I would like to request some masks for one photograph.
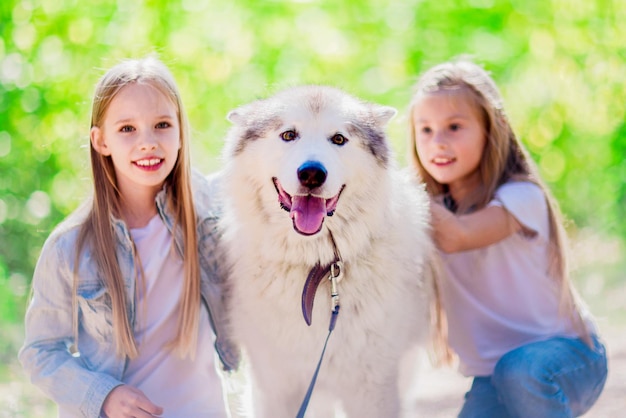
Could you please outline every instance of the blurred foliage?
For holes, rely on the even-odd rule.
[[[90,190],[87,150],[91,93],[100,74],[121,59],[156,52],[171,69],[180,85],[194,131],[193,164],[206,173],[219,168],[222,139],[228,127],[225,116],[229,110],[282,87],[304,83],[333,84],[365,99],[397,107],[401,111],[388,130],[402,164],[406,131],[405,111],[417,76],[428,67],[460,55],[469,55],[490,70],[504,95],[507,109],[518,134],[529,148],[571,222],[572,235],[594,237],[578,250],[592,261],[603,260],[614,264],[623,259],[626,206],[626,83],[626,9],[622,0],[318,0],[281,1],[155,0],[3,0],[0,4],[0,274],[0,322],[18,322],[22,319],[32,271],[42,244],[54,226],[80,202]],[[616,269],[606,281],[621,282],[622,274]]]

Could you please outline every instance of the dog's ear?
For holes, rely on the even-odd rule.
[[[227,114],[226,119],[234,125],[243,126],[249,121],[255,118],[255,116],[263,107],[260,100],[258,100],[239,106],[232,110]]]
[[[226,118],[228,121],[236,125],[242,125],[244,121],[245,117],[244,116],[246,113],[244,107],[240,107],[230,111],[227,115]]]
[[[381,127],[386,125],[397,113],[397,111],[395,108],[387,106],[374,105],[372,110],[377,123]]]

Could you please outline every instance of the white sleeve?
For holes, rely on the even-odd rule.
[[[496,191],[494,203],[498,203],[502,206],[519,221],[526,231],[544,237],[544,239],[549,239],[548,207],[545,195],[539,186],[530,182],[510,182],[499,187]]]

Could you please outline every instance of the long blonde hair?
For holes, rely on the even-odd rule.
[[[437,182],[424,168],[417,153],[414,114],[414,107],[423,96],[442,91],[455,91],[476,108],[482,116],[486,141],[479,169],[482,186],[464,202],[457,202],[459,214],[469,210],[483,208],[493,199],[496,189],[503,184],[513,180],[533,182],[541,188],[545,196],[548,208],[550,233],[549,248],[550,265],[549,272],[559,282],[561,290],[561,310],[572,315],[577,331],[588,344],[592,340],[576,306],[575,293],[569,278],[566,251],[567,240],[563,224],[563,219],[556,201],[539,175],[539,170],[522,143],[516,136],[505,112],[501,95],[494,81],[482,67],[468,60],[459,60],[439,64],[426,71],[417,82],[409,108],[409,140],[407,153],[409,164],[425,182],[427,191],[434,196],[442,195],[447,191],[446,186]]]
[[[96,85],[92,108],[91,127],[101,126],[111,101],[126,86],[132,83],[146,83],[157,89],[176,106],[180,132],[180,147],[175,165],[165,181],[167,192],[167,204],[174,216],[174,230],[181,229],[183,238],[184,285],[180,303],[181,308],[178,320],[178,333],[174,342],[179,354],[194,356],[199,324],[200,284],[200,273],[197,249],[196,217],[192,196],[188,121],[175,80],[166,66],[154,56],[141,59],[127,60],[118,64],[105,73]],[[77,292],[78,282],[78,261],[86,246],[90,248],[94,261],[104,280],[107,291],[111,299],[114,336],[117,355],[135,358],[139,352],[126,308],[127,304],[124,278],[121,273],[116,254],[117,243],[112,218],[121,217],[123,202],[117,183],[112,157],[101,155],[91,144],[90,151],[92,173],[94,182],[93,201],[89,214],[81,227],[78,239],[73,291],[74,317],[74,345],[78,344]],[[138,256],[134,254],[136,263],[140,265]]]

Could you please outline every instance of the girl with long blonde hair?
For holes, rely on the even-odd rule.
[[[410,135],[408,151],[411,165],[424,182],[432,199],[433,233],[442,257],[444,274],[440,284],[442,306],[447,319],[449,344],[458,356],[460,372],[474,378],[459,417],[566,417],[582,415],[594,404],[601,392],[607,376],[607,361],[604,347],[589,313],[577,297],[567,272],[565,234],[558,208],[532,160],[514,133],[505,113],[501,96],[493,80],[483,68],[467,60],[459,60],[438,65],[426,71],[418,81],[410,106]]]
[[[237,352],[230,342],[223,311],[223,282],[215,253],[217,212],[205,179],[190,169],[188,122],[175,80],[165,65],[155,57],[148,58],[124,61],[107,71],[97,84],[93,102],[90,135],[90,154],[94,184],[93,197],[58,226],[45,243],[34,273],[32,298],[26,316],[26,339],[18,357],[34,383],[58,404],[60,417],[143,417],[165,414],[172,417],[227,417],[225,398],[211,345],[215,345],[224,369],[237,367]]]

